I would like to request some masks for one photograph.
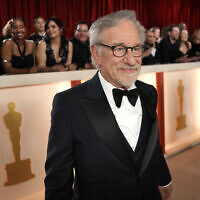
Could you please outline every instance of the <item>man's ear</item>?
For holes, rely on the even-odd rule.
[[[90,50],[93,58],[96,64],[100,67],[101,63],[101,59],[100,54],[97,50],[96,46],[95,45],[91,45],[93,46],[90,46]]]

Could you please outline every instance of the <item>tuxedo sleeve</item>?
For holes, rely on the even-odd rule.
[[[158,139],[157,143],[158,147],[159,163],[159,171],[158,169],[159,177],[159,183],[158,181],[159,186],[164,186],[168,185],[171,181],[171,177],[170,172],[165,159],[161,148],[159,138]],[[155,110],[157,107],[157,102],[158,98],[157,93],[154,87],[154,100],[155,98],[154,105]]]
[[[45,165],[46,174],[45,181],[45,200],[71,200],[73,195],[72,185],[74,180],[73,174],[74,154],[72,131],[70,119],[70,115],[68,109],[66,101],[64,101],[63,96],[58,93],[54,98],[52,111],[51,114],[51,125],[47,150],[47,159]]]
[[[172,180],[171,177],[170,172],[165,159],[163,153],[161,149],[161,147],[159,148],[160,154],[160,164],[158,172],[159,170],[159,186],[165,186],[169,184]]]

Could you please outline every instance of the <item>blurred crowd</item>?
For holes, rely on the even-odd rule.
[[[153,27],[147,30],[146,31],[146,40],[144,44],[143,65],[161,64],[185,62],[200,61],[200,29],[195,30],[192,36],[187,29],[187,25],[183,22],[179,24],[172,24],[163,28],[161,32],[159,27]]]
[[[1,52],[0,67],[0,75],[5,74],[18,74],[44,72],[53,72],[77,70],[88,69],[94,69],[95,67],[91,61],[91,56],[89,46],[89,25],[84,21],[77,22],[74,32],[74,37],[69,40],[64,37],[62,33],[63,28],[62,25],[62,21],[56,17],[49,17],[46,21],[41,17],[37,17],[34,22],[35,33],[33,33],[26,38],[27,33],[24,21],[22,18],[16,18],[9,20],[2,30],[2,36],[0,39]],[[172,24],[168,27],[164,27],[161,32],[160,27],[153,27],[147,30],[146,31],[146,39],[144,43],[144,49],[142,57],[143,65],[148,65],[170,63],[185,62],[200,61],[200,29],[198,29],[191,35],[189,32],[185,23],[181,23],[179,24]]]

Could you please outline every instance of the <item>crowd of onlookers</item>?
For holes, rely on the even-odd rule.
[[[3,36],[0,41],[1,45],[1,59],[0,74],[22,74],[26,73],[47,72],[68,71],[72,70],[87,69],[91,69],[95,67],[91,63],[91,56],[89,48],[89,33],[88,35],[89,25],[83,21],[79,21],[76,25],[74,34],[74,38],[70,40],[65,39],[62,33],[63,28],[61,20],[56,17],[51,17],[45,21],[42,17],[39,17],[34,20],[34,25],[36,32],[32,34],[26,40],[26,29],[24,21],[22,18],[16,18],[8,21],[4,28],[2,32]]]
[[[45,21],[42,17],[37,17],[34,21],[34,25],[36,32],[32,34],[26,40],[26,29],[25,24],[22,18],[17,18],[9,20],[2,30],[2,36],[0,41],[1,51],[0,74],[21,74],[25,73],[48,72],[67,71],[85,69],[92,69],[96,67],[91,62],[91,56],[89,46],[89,25],[83,21],[78,22],[75,27],[74,36],[71,40],[67,40],[62,34],[63,29],[61,20],[56,17],[51,17]],[[142,57],[143,65],[150,65],[155,64],[183,62],[200,61],[200,29],[197,30],[190,36],[185,23],[180,23],[179,25],[173,24],[162,29],[162,35],[159,27],[153,27],[147,30],[146,31],[146,39],[144,43],[144,51]]]
[[[194,35],[190,35],[187,29],[187,27],[185,23],[180,23],[179,25],[175,24],[172,24],[167,27],[164,27],[161,35],[159,27],[153,27],[146,31],[146,40],[144,44],[143,63],[143,65],[148,65],[157,64],[185,62],[200,61],[200,29],[198,29],[192,34]],[[159,36],[162,35],[162,37]]]

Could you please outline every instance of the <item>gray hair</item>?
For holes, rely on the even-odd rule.
[[[120,11],[119,11],[112,13],[100,18],[93,23],[90,28],[89,31],[90,46],[92,46],[100,42],[101,42],[102,38],[101,39],[102,34],[101,33],[106,29],[111,28],[119,24],[124,21],[128,20],[134,23],[136,26],[139,32],[142,44],[145,40],[145,30],[144,28],[137,19],[136,14],[136,12],[132,10],[122,10]],[[101,46],[96,46],[97,51],[100,53],[101,51]],[[98,68],[92,55],[91,60],[92,58],[92,63]]]
[[[144,28],[137,19],[136,14],[136,12],[132,10],[121,10],[107,15],[95,21],[91,26],[89,30],[90,46],[97,44],[99,42],[101,42],[101,34],[106,28],[110,28],[115,26],[119,24],[124,21],[128,20],[134,23],[136,26],[139,32],[142,44],[145,40],[145,30]]]

